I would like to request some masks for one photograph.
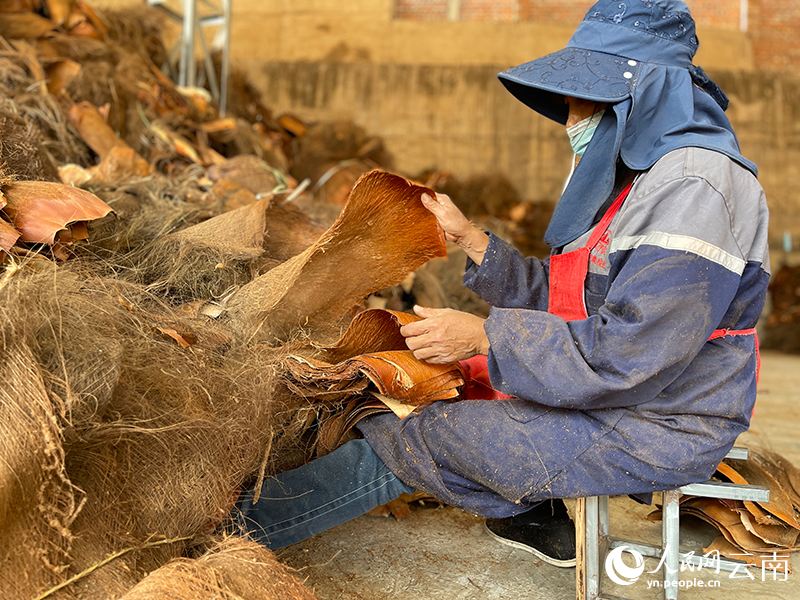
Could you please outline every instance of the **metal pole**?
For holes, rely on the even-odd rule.
[[[213,98],[218,102],[219,102],[220,93],[214,66],[212,56],[208,49],[202,29],[198,30],[203,60],[205,68],[206,80]]]
[[[748,31],[748,23],[749,11],[748,0],[740,0],[740,29],[743,33]]]
[[[222,59],[220,79],[220,85],[221,89],[219,103],[221,117],[226,115],[229,71],[230,51],[232,4],[232,0],[222,0],[224,19],[224,23],[222,26],[224,30],[224,43],[222,53]]]
[[[195,73],[196,69],[194,51],[194,38],[196,27],[196,9],[195,0],[183,0],[182,48],[180,57],[179,76],[179,86],[195,86]]]
[[[448,0],[448,14],[447,16],[449,21],[456,21],[460,20],[461,12],[461,0]]]
[[[664,561],[664,577],[663,582],[665,600],[677,600],[678,594],[679,562],[680,558],[679,551],[680,539],[679,502],[681,494],[680,490],[669,490],[663,492],[662,525],[662,544]]]

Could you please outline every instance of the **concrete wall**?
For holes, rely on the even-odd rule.
[[[388,0],[337,4],[330,0],[298,0],[289,7],[276,0],[237,0],[233,51],[236,62],[246,68],[253,82],[263,92],[265,103],[279,113],[288,110],[309,121],[350,119],[383,139],[401,172],[415,174],[427,168],[447,169],[462,178],[476,173],[499,172],[508,176],[526,199],[556,199],[569,168],[570,152],[563,130],[514,101],[495,77],[503,69],[563,47],[573,31],[571,25],[535,22],[502,23],[481,21],[457,22],[392,19],[394,4]],[[741,139],[744,152],[760,163],[762,181],[768,191],[776,222],[795,231],[800,239],[800,218],[795,207],[797,200],[787,175],[795,172],[800,150],[794,147],[794,130],[799,122],[793,111],[800,90],[792,76],[759,76],[751,39],[729,22],[735,15],[728,14],[729,28],[700,29],[701,49],[695,62],[718,78],[733,100],[730,115]]]
[[[318,61],[448,65],[488,65],[511,66],[563,47],[570,37],[579,18],[559,21],[537,19],[520,22],[500,22],[484,20],[458,22],[394,19],[394,0],[354,0],[343,2],[332,0],[296,0],[290,3],[279,0],[237,0],[233,5],[233,57],[250,67],[268,61]],[[701,41],[697,62],[706,68],[753,69],[753,47],[750,38],[734,28],[712,28],[697,25]]]
[[[796,0],[757,0],[752,5],[750,19],[750,34],[754,44],[755,58],[758,67],[789,69],[796,71],[800,68],[800,2]]]
[[[458,4],[457,12],[460,20],[488,20],[512,22],[527,21],[577,23],[593,4],[593,0],[456,0],[396,0],[394,13],[395,17],[417,20],[446,20],[448,16],[448,5]],[[742,6],[740,0],[686,0],[690,10],[697,12],[696,18],[702,26],[727,29],[739,29]]]
[[[308,120],[350,119],[382,138],[400,172],[414,175],[429,167],[447,170],[461,178],[480,173],[498,172],[507,174],[524,196],[533,199],[554,199],[558,197],[560,184],[567,173],[571,154],[563,128],[535,114],[508,94],[496,78],[497,68],[488,67],[292,62],[262,64],[255,81],[264,92],[267,106],[289,109]]]
[[[371,133],[380,135],[396,160],[397,169],[411,175],[430,167],[449,170],[458,177],[497,171],[508,176],[526,199],[556,199],[569,167],[571,152],[562,128],[530,111],[506,92],[495,76],[501,66],[451,66],[316,62],[268,62],[252,73],[255,83],[264,91],[266,104],[280,110],[290,110],[308,120],[352,119]],[[779,244],[784,230],[791,231],[800,245],[800,192],[796,183],[800,175],[800,77],[787,75],[777,78],[769,74],[740,71],[710,71],[711,76],[724,88],[732,100],[729,112],[745,155],[757,162],[772,213],[774,243]]]
[[[796,73],[758,72],[748,73],[727,71],[712,74],[715,79],[731,98],[731,107],[728,112],[739,138],[744,154],[756,162],[759,167],[759,178],[766,192],[771,214],[771,237],[774,246],[779,247],[784,230],[790,232],[794,239],[794,248],[800,248],[800,188],[797,183],[800,179],[800,84],[800,76]]]
[[[352,120],[372,134],[382,137],[399,170],[410,175],[431,167],[451,171],[458,177],[490,172],[505,173],[527,199],[556,199],[569,166],[570,152],[563,130],[517,103],[495,78],[500,70],[561,48],[569,38],[576,22],[592,2],[584,0],[519,0],[515,3],[524,20],[510,23],[477,19],[461,22],[394,18],[398,0],[238,0],[234,1],[232,59],[247,72],[274,112],[292,111],[307,121]],[[688,3],[695,10],[701,47],[696,59],[724,88],[732,100],[729,115],[740,137],[744,153],[758,163],[773,215],[773,236],[777,242],[785,229],[792,231],[800,244],[800,199],[794,188],[800,171],[800,55],[800,3],[795,0],[750,0],[750,33],[738,30],[738,0],[695,0]],[[794,72],[765,71],[764,49],[768,31],[785,46],[771,61],[796,62]],[[97,0],[96,5],[118,5],[129,0]],[[462,6],[478,6],[483,0],[462,0]],[[560,15],[568,23],[542,21]],[[443,0],[428,0],[427,5],[438,6]],[[408,8],[417,0],[403,0]],[[796,57],[790,44],[798,44]]]

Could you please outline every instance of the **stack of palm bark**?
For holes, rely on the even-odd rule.
[[[715,475],[717,479],[738,484],[748,484],[766,487],[770,493],[770,502],[754,502],[685,496],[681,498],[680,507],[681,514],[694,516],[712,525],[720,531],[720,535],[707,547],[702,550],[706,553],[716,553],[766,571],[791,572],[790,553],[800,550],[800,471],[782,456],[769,450],[750,448],[748,460],[725,459],[719,466]],[[658,511],[651,514],[651,518],[661,518]]]
[[[361,313],[354,318],[340,340],[329,346],[313,344],[300,348],[286,359],[288,387],[297,395],[328,407],[332,415],[322,423],[316,449],[317,455],[323,455],[339,446],[356,423],[367,415],[390,410],[402,418],[434,401],[458,399],[460,387],[464,385],[464,374],[458,363],[439,365],[421,362],[414,357],[400,332],[401,326],[420,319],[413,315],[373,308]]]

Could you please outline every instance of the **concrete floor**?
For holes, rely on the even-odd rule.
[[[277,555],[299,575],[321,600],[514,600],[518,599],[571,600],[575,597],[575,570],[552,567],[525,552],[509,548],[494,541],[483,529],[483,520],[453,508],[415,508],[407,519],[361,517],[294,546],[279,551]],[[779,453],[800,467],[800,437],[796,428],[800,420],[800,357],[764,352],[757,406],[751,429],[741,438],[741,442],[761,444]],[[730,600],[748,598],[783,600],[800,598],[800,576],[793,574],[785,581],[761,581],[761,570],[750,568],[755,580],[732,578],[725,572],[683,572],[680,579],[690,582],[702,581],[704,585],[681,591],[679,597],[684,600]],[[644,518],[652,510],[625,497],[611,498],[612,535],[652,542],[659,540],[660,525]],[[684,519],[681,530],[682,549],[700,552],[717,535],[716,530],[699,521]],[[604,581],[604,591],[637,600],[660,599],[659,591],[649,587],[646,574],[636,584],[622,588]],[[658,563],[648,558],[645,571],[654,570]]]

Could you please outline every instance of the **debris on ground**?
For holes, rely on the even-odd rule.
[[[785,573],[791,573],[790,553],[800,550],[800,470],[779,454],[762,448],[750,448],[748,460],[725,459],[719,466],[714,476],[719,480],[739,484],[763,486],[769,489],[770,498],[769,502],[757,502],[685,496],[680,500],[680,514],[695,516],[717,528],[721,533],[703,552],[707,554],[717,553],[729,559],[743,561],[749,565]],[[651,513],[650,519],[661,519],[661,510]]]

